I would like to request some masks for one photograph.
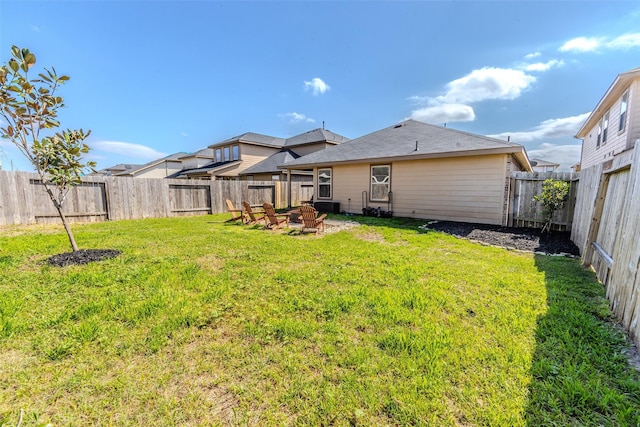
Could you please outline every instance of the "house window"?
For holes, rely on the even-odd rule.
[[[230,147],[227,146],[223,148],[223,161],[227,162],[228,161],[230,160]]]
[[[232,160],[239,160],[239,146],[237,145],[233,145],[232,148]]]
[[[370,199],[373,201],[389,201],[390,183],[390,166],[388,165],[371,166],[371,195]]]
[[[625,127],[628,98],[629,91],[628,93],[628,91],[623,94],[623,95],[621,99],[620,116],[619,123],[619,132],[620,132],[624,131]]]
[[[607,140],[608,127],[609,117],[609,113],[607,112],[604,117],[603,119],[602,132],[602,145],[606,144]]]
[[[215,150],[215,161],[216,163],[220,163],[222,160],[222,153],[220,148],[219,148]]]
[[[330,199],[332,196],[332,168],[324,168],[322,169],[318,169],[318,199]]]

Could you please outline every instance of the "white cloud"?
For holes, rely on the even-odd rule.
[[[527,152],[530,159],[536,158],[560,164],[559,171],[570,171],[570,167],[580,161],[581,151],[581,144],[575,144],[559,145],[548,143],[543,143],[536,148]]]
[[[451,82],[447,84],[447,92],[442,98],[448,103],[466,103],[497,99],[506,100],[511,100],[518,97],[536,81],[536,77],[525,74],[522,70],[485,67],[485,68],[474,70],[466,76]]]
[[[613,49],[627,49],[635,47],[640,47],[640,33],[632,33],[630,34],[626,34],[618,37],[611,41],[606,44],[606,47]]]
[[[279,114],[279,117],[283,119],[289,120],[289,123],[297,123],[302,122],[311,123],[315,123],[315,119],[308,117],[307,118],[305,114],[298,113],[296,112],[293,112],[289,113]]]
[[[525,64],[522,67],[523,70],[531,72],[543,72],[547,71],[552,68],[564,66],[565,64],[563,60],[554,60],[549,61],[545,63],[541,63]]]
[[[147,146],[131,143],[116,141],[93,141],[88,143],[92,150],[102,151],[116,154],[130,158],[132,158],[149,161],[167,156],[167,153],[161,152]]]
[[[309,81],[304,81],[305,90],[311,90],[313,95],[323,94],[329,90],[330,86],[325,83],[322,79],[316,77]]]
[[[523,57],[528,60],[541,56],[541,52],[534,52],[529,54],[528,54]]]
[[[603,39],[599,38],[587,37],[578,37],[568,41],[561,46],[559,50],[563,52],[582,52],[595,51],[601,46]]]
[[[410,118],[431,123],[464,122],[472,121],[476,118],[473,107],[469,104],[489,100],[511,100],[518,97],[536,81],[536,77],[527,74],[521,70],[486,67],[478,69],[459,79],[449,82],[446,86],[446,94],[435,97],[429,97],[413,96],[408,99],[419,105],[410,113]]]
[[[433,106],[416,109],[411,112],[410,118],[420,121],[435,124],[441,124],[449,122],[467,122],[475,120],[475,114],[473,109],[471,106],[463,104],[441,104]]]
[[[519,143],[533,141],[548,138],[554,138],[571,136],[572,137],[576,134],[580,127],[591,113],[585,113],[579,115],[570,117],[546,120],[542,122],[531,131],[507,132],[487,136],[500,139],[506,139],[510,137],[511,141]]]
[[[578,37],[568,41],[559,48],[560,51],[565,52],[591,52],[603,50],[620,50],[640,47],[640,33],[628,33],[609,40],[607,38],[585,37]]]
[[[186,137],[190,136],[187,134],[189,133],[184,132],[181,132],[181,136]]]

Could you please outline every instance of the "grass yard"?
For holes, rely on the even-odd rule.
[[[197,217],[99,223],[73,226],[80,248],[121,249],[120,257],[88,265],[59,268],[44,264],[47,257],[70,249],[61,227],[3,228],[0,234],[0,425],[16,426],[23,409],[22,427],[46,423],[56,425],[321,425],[532,426],[553,425],[634,426],[640,423],[640,376],[628,366],[624,352],[629,348],[623,334],[613,326],[602,286],[576,260],[513,252],[460,240],[443,234],[418,230],[419,221],[365,219],[370,224],[322,237],[294,235],[223,223],[227,214]]]

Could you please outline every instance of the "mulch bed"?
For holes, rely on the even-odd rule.
[[[541,233],[539,229],[527,228],[512,228],[479,224],[444,221],[434,221],[427,224],[425,228],[431,229],[471,240],[479,241],[487,244],[519,250],[552,254],[565,254],[579,256],[579,249],[570,239],[570,233],[566,232],[554,231],[547,233]]]
[[[91,262],[99,261],[113,258],[121,254],[122,251],[110,249],[88,249],[86,250],[80,250],[73,252],[58,254],[48,258],[47,262],[51,265],[60,267],[72,265],[80,265],[87,264]]]

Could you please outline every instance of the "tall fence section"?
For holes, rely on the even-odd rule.
[[[639,272],[640,262],[640,147],[620,154],[610,162],[591,167],[581,171],[580,187],[577,199],[572,239],[581,250],[583,264],[593,266],[599,279],[604,285],[613,311],[638,347],[640,347],[640,276]]]
[[[132,178],[105,176],[86,176],[80,185],[72,187],[66,197],[63,210],[72,222],[95,222],[99,221],[195,215],[227,212],[226,200],[230,199],[238,208],[244,200],[255,206],[267,202],[271,203],[277,208],[286,208],[289,204],[289,183],[278,181],[224,181]],[[0,171],[0,225],[45,223],[59,222],[58,215],[36,173]],[[303,201],[311,199],[313,194],[313,185],[305,182],[291,182],[291,205],[299,205]]]
[[[564,181],[570,184],[568,197],[563,207],[554,213],[551,224],[551,230],[570,231],[572,227],[576,197],[578,190],[578,174],[570,172],[513,172],[510,179],[508,203],[508,216],[507,225],[511,227],[542,228],[546,221],[544,217],[542,204],[534,200],[534,196],[542,192],[544,180],[551,179]]]

